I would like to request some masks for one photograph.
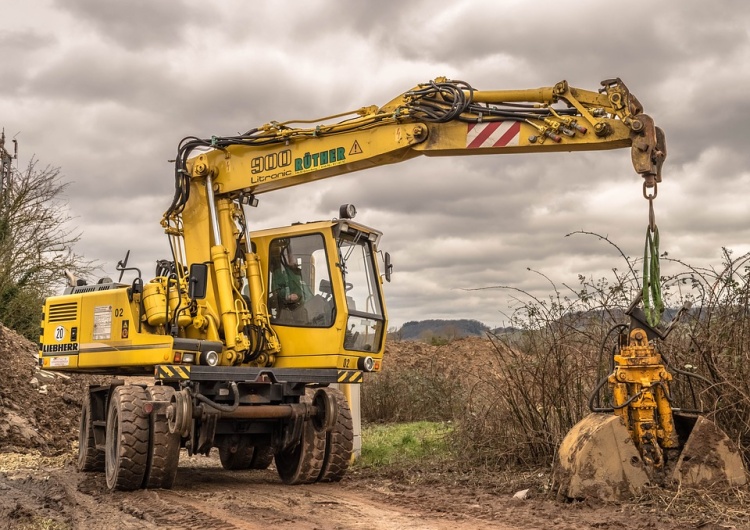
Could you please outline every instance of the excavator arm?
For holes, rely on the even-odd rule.
[[[661,166],[666,155],[664,135],[619,78],[604,81],[599,93],[573,88],[565,80],[552,87],[522,90],[479,91],[464,82],[440,78],[412,88],[381,107],[365,107],[353,112],[310,122],[271,122],[234,137],[190,138],[181,143],[176,163],[177,192],[174,203],[165,214],[165,223],[182,210],[188,178],[204,178],[210,174],[216,194],[245,194],[254,195],[381,165],[396,163],[418,156],[463,156],[467,155],[598,150],[631,147],[633,165],[649,189],[661,180]],[[190,158],[197,148],[209,151]],[[325,123],[335,118],[347,118],[331,124]]]

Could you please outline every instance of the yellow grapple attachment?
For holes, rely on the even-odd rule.
[[[568,432],[559,449],[552,482],[559,497],[572,499],[597,498],[608,501],[626,500],[641,493],[645,486],[720,487],[740,486],[746,484],[746,474],[741,455],[736,446],[718,426],[704,416],[673,411],[670,401],[669,385],[672,377],[654,345],[654,339],[665,339],[670,329],[662,332],[647,325],[641,311],[630,307],[631,323],[629,334],[621,337],[619,351],[614,357],[614,371],[607,377],[613,400],[612,414],[597,412],[585,417]]]

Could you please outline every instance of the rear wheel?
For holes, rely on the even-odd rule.
[[[149,394],[140,386],[118,386],[113,390],[108,409],[106,428],[105,473],[107,487],[111,490],[134,490],[140,488],[143,483],[147,467],[149,442],[149,419],[143,409],[144,401],[149,400]]]
[[[316,430],[311,419],[304,422],[300,441],[294,448],[276,453],[275,460],[278,473],[283,482],[291,485],[312,483],[318,480],[323,464],[325,453],[325,432]],[[311,403],[310,397],[306,396],[299,401]]]
[[[250,465],[251,469],[263,470],[269,467],[274,458],[274,452],[272,447],[268,446],[256,446],[254,450],[252,461]]]
[[[177,471],[180,451],[180,433],[170,433],[166,416],[152,413],[149,417],[150,432],[147,463],[143,486],[150,489],[157,488],[169,489],[173,485]],[[148,390],[151,400],[170,402],[174,393],[174,389],[167,386],[150,386]]]
[[[339,482],[344,476],[348,468],[351,458],[353,447],[353,424],[351,411],[346,398],[340,390],[331,388],[324,389],[336,400],[338,412],[335,425],[331,431],[326,434],[326,444],[324,460],[318,481],[325,482]]]
[[[224,438],[218,446],[220,459],[223,468],[229,470],[244,470],[251,469],[254,456],[254,447],[250,444],[247,436],[232,435]]]
[[[82,472],[104,471],[105,462],[105,452],[96,448],[95,441],[91,400],[89,391],[84,391],[80,420],[77,469]]]

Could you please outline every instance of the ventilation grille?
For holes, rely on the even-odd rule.
[[[94,292],[105,291],[122,288],[129,287],[125,284],[106,282],[108,283],[99,283],[91,285],[87,285],[70,287],[66,287],[64,294],[82,294]]]
[[[73,320],[77,320],[78,303],[76,302],[68,303],[56,304],[49,306],[49,317],[48,322],[59,322]]]

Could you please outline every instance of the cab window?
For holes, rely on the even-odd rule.
[[[268,305],[272,324],[308,327],[330,327],[335,319],[335,306],[332,293],[330,273],[325,248],[324,238],[320,233],[300,236],[273,239],[269,244],[269,253]]]
[[[379,280],[375,269],[374,248],[370,241],[359,234],[342,234],[338,242],[341,268],[345,285],[348,317],[344,343],[344,349],[362,351],[377,351],[381,345],[384,329],[384,313],[379,288]]]

